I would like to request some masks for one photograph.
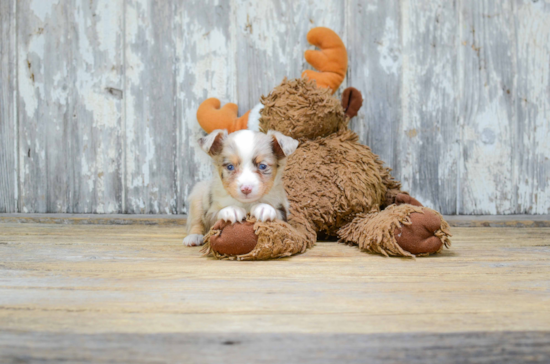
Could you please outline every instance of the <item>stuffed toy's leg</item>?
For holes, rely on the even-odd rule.
[[[303,225],[299,224],[295,220],[290,224],[280,220],[268,222],[261,222],[249,217],[246,221],[234,224],[218,221],[204,238],[205,245],[202,251],[208,255],[220,259],[243,260],[264,260],[285,257],[304,252],[315,244],[316,235],[307,222]]]
[[[439,213],[431,209],[424,207],[413,198],[407,195],[400,195],[396,197],[396,203],[381,211],[358,215],[353,221],[340,229],[338,234],[342,242],[358,245],[361,250],[373,253],[378,253],[388,256],[396,256],[409,257],[427,255],[439,252],[445,247],[449,248],[451,244],[450,239],[449,226]]]

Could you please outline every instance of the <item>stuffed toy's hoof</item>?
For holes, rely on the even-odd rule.
[[[248,254],[254,249],[257,244],[258,238],[254,231],[254,222],[248,221],[233,224],[220,220],[211,228],[215,233],[209,237],[210,245],[211,249],[218,254],[223,255],[232,256]]]
[[[257,221],[249,216],[246,221],[234,224],[218,221],[204,238],[205,244],[201,252],[219,259],[242,260],[265,260],[286,257],[304,252],[314,244],[316,240],[310,238],[302,231],[296,229],[286,222],[279,220],[264,222]]]
[[[435,233],[440,229],[442,221],[440,216],[431,210],[424,209],[423,213],[411,213],[409,217],[410,224],[402,224],[401,227],[394,230],[394,234],[397,244],[404,250],[416,255],[432,254],[441,250],[444,243]]]
[[[341,229],[338,233],[342,242],[358,245],[361,250],[373,253],[378,253],[389,256],[413,257],[419,255],[426,255],[439,252],[444,247],[450,247],[450,239],[449,226],[439,213],[426,207],[414,206],[410,204],[394,204],[382,211],[375,211],[371,213],[358,215],[353,221]]]

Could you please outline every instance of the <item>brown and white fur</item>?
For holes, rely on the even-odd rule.
[[[282,180],[282,176],[287,157],[296,150],[299,142],[276,131],[270,131],[266,134],[250,130],[243,130],[228,134],[226,130],[216,130],[198,141],[202,149],[212,157],[216,171],[212,180],[199,182],[193,189],[189,198],[189,210],[187,228],[187,237],[183,240],[183,244],[189,246],[203,245],[203,236],[218,219],[234,223],[244,220],[248,213],[259,221],[268,221],[277,219],[287,220],[289,206]]]

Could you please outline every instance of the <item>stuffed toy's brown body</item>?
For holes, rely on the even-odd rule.
[[[437,211],[424,207],[400,188],[400,183],[391,176],[390,171],[368,147],[359,143],[357,135],[348,128],[350,118],[356,115],[362,104],[361,93],[352,87],[344,90],[341,102],[332,95],[343,79],[338,80],[333,74],[315,75],[310,71],[301,79],[285,80],[268,95],[261,99],[260,131],[275,130],[301,141],[299,147],[288,159],[283,179],[290,206],[288,221],[257,222],[252,219],[232,225],[218,222],[205,237],[204,252],[215,257],[242,260],[258,260],[284,257],[303,252],[312,247],[318,239],[337,239],[341,242],[357,246],[364,251],[391,256],[409,257],[437,253],[450,244],[449,226]],[[337,61],[348,58],[342,56],[343,43],[335,33],[325,28],[314,28],[308,35],[309,41],[321,47],[323,43],[331,45],[329,54],[326,50],[307,52],[320,52],[320,60],[310,61],[317,55],[308,53],[306,58],[319,70],[323,70],[323,59],[333,60],[328,70],[338,70]],[[209,120],[198,115],[200,125],[209,125]],[[218,112],[203,107],[202,113]],[[228,125],[236,125],[232,119]]]

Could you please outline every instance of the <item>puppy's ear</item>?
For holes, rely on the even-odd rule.
[[[295,151],[298,146],[299,142],[294,139],[284,135],[278,131],[270,130],[266,134],[272,138],[272,145],[274,154],[276,155],[277,159],[282,159],[287,157]]]
[[[223,129],[219,129],[213,131],[205,137],[198,139],[198,143],[201,148],[207,153],[211,156],[214,156],[220,154],[223,148],[223,142],[225,138],[226,138],[228,134],[227,130]]]

